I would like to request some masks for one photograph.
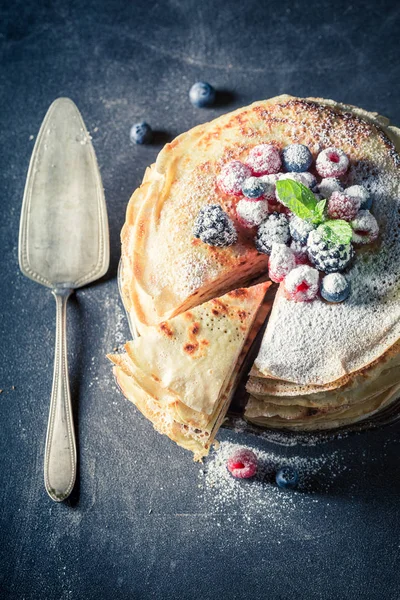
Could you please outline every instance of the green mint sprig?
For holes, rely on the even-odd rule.
[[[347,245],[351,242],[352,238],[352,229],[349,223],[343,220],[336,219],[338,220],[329,220],[325,221],[322,225],[324,238],[331,241],[336,244],[342,244]]]
[[[276,184],[279,200],[297,216],[302,219],[323,227],[325,239],[329,240],[336,244],[350,244],[352,237],[352,229],[349,223],[343,220],[325,220],[325,213],[326,199],[318,200],[309,188],[294,180],[287,179],[285,180],[278,180]]]
[[[290,179],[278,180],[276,184],[279,200],[296,215],[301,219],[308,220],[316,224],[323,222],[324,218],[324,211],[326,200],[322,200],[318,202],[315,196],[309,188],[298,182]]]

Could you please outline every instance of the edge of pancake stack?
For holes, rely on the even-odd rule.
[[[250,422],[263,427],[304,431],[334,428],[355,423],[389,406],[399,396],[400,384],[400,189],[399,164],[400,130],[390,126],[388,120],[374,113],[322,99],[300,99],[286,95],[253,104],[188,131],[164,147],[129,202],[122,238],[122,270],[121,293],[126,310],[140,337],[126,345],[126,354],[110,355],[121,390],[159,430],[200,458],[206,454],[228,409],[248,349],[269,309],[262,301],[269,284],[262,283],[249,288],[243,287],[268,277],[268,256],[256,250],[253,232],[240,227],[235,210],[239,199],[224,193],[214,184],[223,165],[232,160],[241,160],[258,144],[273,144],[281,149],[292,143],[307,145],[315,159],[324,148],[340,147],[351,160],[344,184],[366,186],[373,198],[373,213],[380,227],[378,242],[358,250],[354,265],[346,276],[351,283],[352,294],[346,302],[333,304],[317,298],[311,302],[295,302],[286,297],[282,283],[277,294],[260,349],[246,386],[250,396],[244,415]],[[232,220],[238,233],[235,243],[224,247],[211,246],[192,236],[196,216],[204,206],[219,204]],[[215,333],[215,323],[209,318],[219,301],[226,309],[216,316],[220,329]],[[245,289],[246,294],[232,296],[232,291]],[[218,376],[214,377],[210,364],[215,363]],[[184,348],[195,348],[194,352],[184,352]],[[238,321],[238,313],[248,315]]]

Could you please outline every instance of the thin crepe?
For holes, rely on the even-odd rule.
[[[268,283],[264,283],[245,289],[239,289],[178,316],[155,327],[142,328],[141,336],[125,345],[126,353],[108,356],[115,365],[114,372],[118,382],[125,395],[151,420],[156,428],[185,448],[195,449],[195,458],[199,459],[206,454],[224,416],[237,383],[241,367],[251,344],[265,318],[270,306],[267,302],[263,302]]]

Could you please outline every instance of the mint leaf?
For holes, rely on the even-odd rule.
[[[314,224],[318,224],[323,222],[324,220],[324,211],[327,200],[325,199],[321,199],[316,205],[314,210],[313,211],[312,221]]]
[[[324,234],[326,238],[332,241],[336,244],[350,244],[352,237],[352,229],[349,223],[343,220],[329,220],[324,222],[322,226],[324,229]]]
[[[317,205],[317,201],[311,190],[302,184],[290,179],[285,180],[278,180],[276,183],[276,187],[279,199],[281,203],[292,211],[296,215],[302,219],[313,219],[313,212]]]

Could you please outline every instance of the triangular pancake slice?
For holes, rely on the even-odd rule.
[[[108,356],[115,365],[114,373],[123,392],[155,426],[157,430],[167,435],[180,445],[193,451],[197,460],[208,453],[211,444],[225,415],[240,376],[241,368],[250,347],[270,308],[269,302],[263,302],[269,283],[263,283],[252,287],[238,289],[186,312],[157,326],[142,328],[140,337],[126,344],[126,353]]]

